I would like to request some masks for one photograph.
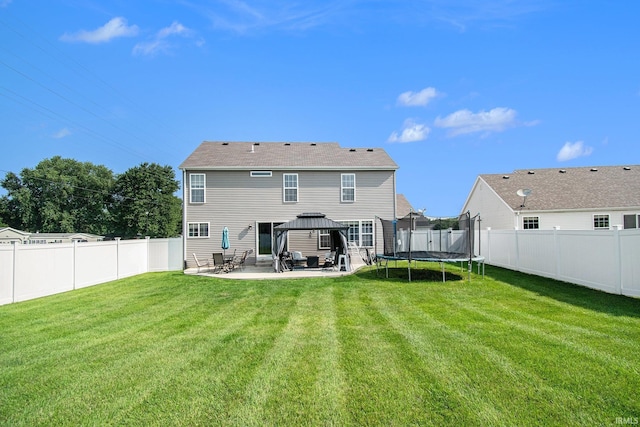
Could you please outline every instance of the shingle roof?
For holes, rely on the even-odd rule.
[[[628,166],[618,166],[540,169],[526,170],[517,170],[509,174],[489,174],[480,176],[513,210],[564,210],[606,208],[640,208],[640,165],[630,165]],[[526,198],[525,207],[521,209],[524,199],[516,193],[520,189],[530,189],[532,193]]]
[[[269,142],[211,142],[205,141],[178,167],[182,169],[321,169],[343,169],[347,170],[364,169],[375,169],[394,170],[399,167],[382,148],[343,148],[337,143]]]
[[[396,217],[401,218],[407,215],[413,211],[413,207],[403,194],[396,194]]]

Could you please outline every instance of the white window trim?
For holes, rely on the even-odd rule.
[[[187,225],[187,238],[192,239],[198,239],[209,238],[211,233],[211,229],[210,222],[199,222],[193,221],[195,222],[188,222]],[[194,224],[197,224],[198,228],[198,234],[200,234],[200,225],[203,224],[207,224],[207,230],[209,234],[206,236],[200,236],[202,235],[194,236],[190,236],[190,226]]]
[[[322,245],[322,237],[325,236],[329,236],[329,241],[330,243],[330,238],[331,234],[330,230],[322,229],[324,230],[318,230],[318,249],[321,250],[327,250],[331,249],[331,245],[329,242],[329,245],[325,247],[325,246]]]
[[[609,214],[593,214],[592,221],[594,231],[595,230],[607,230],[611,229],[611,218]],[[604,227],[596,227],[596,217],[607,217],[608,226]]]
[[[348,203],[354,203],[356,200],[356,178],[355,173],[343,173],[341,175],[340,196],[341,202]],[[353,187],[346,187],[345,188],[343,178],[346,176],[353,176]],[[353,200],[345,200],[344,195],[344,189],[350,189],[352,188],[353,190]]]
[[[540,220],[539,216],[523,216],[522,221],[522,226],[523,230],[527,230],[540,229]],[[525,228],[525,224],[526,220],[529,220],[536,221],[536,222],[538,226],[537,228]]]
[[[189,174],[189,202],[193,204],[202,204],[206,203],[206,174],[202,173],[193,173]],[[203,178],[203,187],[200,189],[201,188],[196,188],[197,190],[202,190],[203,192],[203,201],[201,202],[195,202],[191,199],[193,199],[193,189],[194,191],[193,182],[193,177],[196,176],[202,176]]]
[[[287,173],[283,174],[283,202],[286,203],[298,203],[299,201],[299,177],[297,173]],[[286,177],[288,176],[295,176],[296,178],[296,186],[294,187],[287,187],[286,184]],[[290,190],[295,188],[296,192],[296,200],[286,200],[286,190]]]
[[[347,223],[358,223],[358,241],[356,242],[359,247],[370,248],[375,247],[376,241],[376,229],[374,220],[364,219],[358,220],[343,220],[337,221],[342,224],[347,225]],[[363,246],[363,235],[370,235],[372,238],[372,246]],[[371,233],[363,233],[363,222],[367,222],[371,223],[372,227]],[[348,230],[347,232],[347,240],[349,240]]]

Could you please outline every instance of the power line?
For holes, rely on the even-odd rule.
[[[111,85],[77,61],[60,50],[47,39],[39,36],[51,49],[57,53],[56,55],[42,46],[31,37],[13,27],[0,18],[0,23],[11,31],[18,35],[36,48],[74,72],[84,78],[88,76],[99,82],[102,86],[107,88],[110,93],[114,93],[124,100],[137,111],[143,113],[146,117],[150,118],[161,127],[166,128],[165,124],[149,115],[146,111]],[[60,93],[52,89],[25,72],[0,60],[0,63],[15,73],[32,82],[78,108],[110,125],[114,128],[136,139],[156,151],[160,150],[164,151],[156,145],[150,144],[148,140],[141,138],[130,131],[121,127],[99,115],[86,107],[77,103]],[[75,94],[80,93],[68,85],[64,83],[15,54],[11,53],[13,55]],[[38,33],[18,18],[14,16],[14,21],[16,21],[32,35]],[[106,111],[106,108],[85,96],[80,95],[83,99],[100,108]],[[171,155],[173,153],[164,152]],[[93,135],[97,133],[92,131]]]

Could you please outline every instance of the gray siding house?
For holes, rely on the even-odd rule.
[[[375,251],[382,246],[382,230],[375,217],[396,218],[396,164],[382,148],[343,148],[337,143],[271,142],[203,142],[181,165],[183,187],[184,254],[187,267],[195,266],[194,252],[199,259],[211,259],[213,252],[221,252],[222,229],[228,227],[230,246],[226,254],[248,250],[253,251],[247,262],[272,261],[273,227],[294,219],[301,213],[318,212],[333,220],[349,225],[348,237],[350,242]],[[330,248],[329,234],[319,230],[293,232],[289,234],[288,247],[289,251],[300,251],[305,255],[323,256]]]
[[[470,211],[472,215],[480,213],[482,228],[503,229],[549,229],[582,230],[621,228],[640,228],[640,166],[636,165],[622,166],[590,167],[519,170],[505,174],[488,174],[478,176],[464,205],[462,212]]]

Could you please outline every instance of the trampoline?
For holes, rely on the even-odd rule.
[[[408,277],[411,282],[411,268],[412,262],[440,262],[443,282],[446,281],[445,268],[445,263],[462,263],[467,262],[469,280],[474,261],[477,266],[479,275],[482,266],[482,274],[484,278],[484,262],[485,258],[474,254],[474,238],[475,222],[480,216],[471,217],[469,211],[458,217],[459,231],[453,236],[452,230],[445,230],[445,239],[442,238],[442,230],[438,230],[434,233],[432,223],[423,216],[411,212],[407,217],[391,221],[378,218],[382,222],[384,241],[384,253],[376,255],[376,265],[378,272],[383,266],[388,279],[388,261],[408,261]],[[434,240],[438,233],[438,250],[433,250]]]

